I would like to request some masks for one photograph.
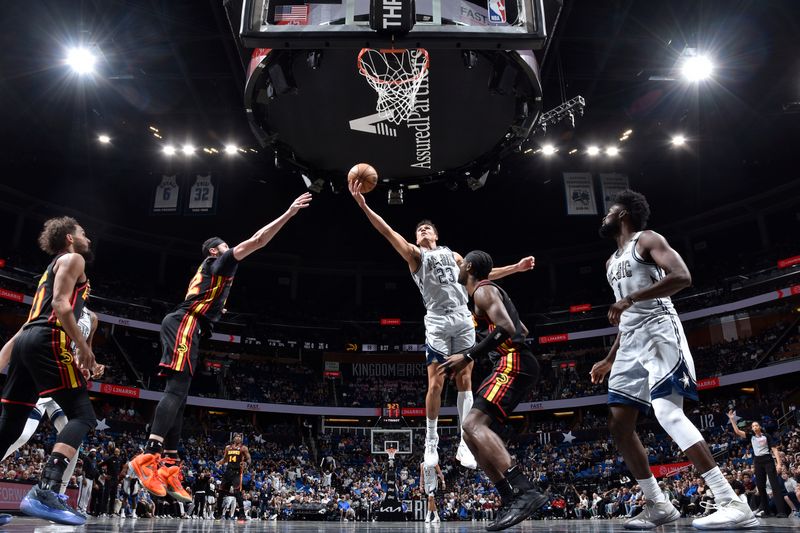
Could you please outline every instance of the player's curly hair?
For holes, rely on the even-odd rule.
[[[55,255],[62,251],[66,246],[66,235],[74,233],[77,229],[78,223],[74,218],[66,216],[51,218],[44,223],[43,229],[38,238],[39,248],[49,255]]]
[[[490,255],[483,251],[475,250],[470,252],[464,257],[464,261],[471,263],[473,275],[479,280],[488,279],[490,273],[493,267],[493,261]]]
[[[614,203],[623,206],[630,216],[631,223],[635,232],[645,230],[651,213],[650,207],[644,195],[629,189],[627,189],[617,194],[614,199]]]

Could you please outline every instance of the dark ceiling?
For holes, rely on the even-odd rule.
[[[800,8],[797,1],[567,0],[542,70],[546,110],[578,94],[587,99],[586,113],[574,129],[550,131],[547,138],[562,148],[551,159],[535,153],[515,155],[477,192],[434,185],[406,193],[405,206],[386,206],[385,190],[367,198],[401,232],[409,235],[420,217],[434,218],[441,228],[442,242],[465,253],[469,247],[484,247],[503,257],[595,242],[599,217],[566,217],[561,173],[565,171],[614,171],[628,174],[633,187],[649,195],[657,228],[798,179],[800,120],[797,103],[800,97]],[[234,158],[205,155],[165,158],[149,127],[154,125],[165,138],[218,147],[229,139],[259,149],[247,126],[242,103],[244,72],[220,0],[91,1],[5,1],[0,34],[0,105],[3,185],[42,200],[39,211],[58,213],[57,205],[86,213],[93,220],[198,244],[211,233],[240,240],[281,212],[304,187],[297,176],[274,169],[271,155],[261,151]],[[327,190],[271,246],[271,252],[298,254],[306,261],[321,263],[328,257],[398,266],[392,250],[373,231],[348,195]],[[148,214],[157,177],[164,173],[203,173],[211,170],[221,181],[220,204],[215,217],[155,216]],[[650,77],[669,77],[680,53],[688,45],[712,53],[718,66],[713,80],[696,87],[681,81],[650,81]],[[103,54],[93,77],[78,78],[62,63],[67,46],[80,42],[93,44]],[[623,149],[619,157],[592,160],[568,150],[614,141]],[[685,149],[671,149],[667,141],[677,131],[690,139]],[[633,129],[631,139],[619,144],[617,138],[624,130]],[[109,133],[113,143],[100,146],[97,134]]]

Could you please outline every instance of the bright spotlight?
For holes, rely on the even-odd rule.
[[[545,156],[549,156],[554,154],[557,150],[555,146],[551,144],[547,144],[542,146],[542,152]]]
[[[706,56],[694,56],[686,59],[681,68],[683,76],[690,81],[695,82],[707,79],[711,76],[714,68],[710,59]]]
[[[686,140],[684,136],[682,135],[675,135],[671,140],[671,144],[674,146],[681,146],[685,144]]]
[[[195,147],[191,144],[186,144],[184,145],[183,145],[181,151],[182,149],[183,154],[188,156],[193,154],[195,151]]]
[[[96,59],[94,55],[89,49],[81,47],[73,48],[68,51],[66,62],[77,74],[88,74],[93,72]]]
[[[589,146],[586,152],[589,156],[595,156],[599,154],[600,152],[600,148],[596,146]]]
[[[224,149],[226,154],[231,155],[237,154],[238,148],[236,145],[232,144],[227,144]]]
[[[165,145],[163,148],[163,153],[168,156],[172,156],[176,153],[176,149],[174,146],[170,145]]]
[[[618,155],[619,151],[619,149],[615,146],[609,146],[606,150],[606,155],[613,157]]]
[[[98,136],[98,141],[103,144],[106,144],[110,143],[111,139],[110,138],[108,135],[103,134]]]

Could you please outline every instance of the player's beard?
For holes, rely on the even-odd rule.
[[[602,225],[601,226],[598,231],[599,235],[603,238],[614,239],[618,236],[621,230],[620,220],[617,217],[610,222]]]
[[[80,251],[80,255],[85,259],[86,264],[92,264],[94,260],[94,254],[90,247],[87,247],[86,250]]]

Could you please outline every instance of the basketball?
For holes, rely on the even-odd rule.
[[[378,179],[378,174],[374,167],[366,163],[359,163],[350,169],[348,176],[348,184],[356,180],[361,186],[361,193],[367,193],[371,191],[376,187]]]

